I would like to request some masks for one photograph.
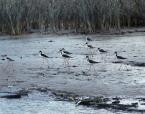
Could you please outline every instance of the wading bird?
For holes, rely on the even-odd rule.
[[[63,48],[61,49],[60,50],[61,52],[62,50],[64,54],[68,54],[69,55],[73,53],[67,51]]]
[[[98,49],[100,53],[106,53],[108,52],[103,49],[99,48]]]
[[[39,51],[41,57],[46,58],[50,58],[48,56],[42,53],[42,51]]]
[[[106,54],[107,57],[107,52],[106,50],[99,48],[98,47],[98,51],[102,54],[105,54]],[[102,56],[102,59],[106,59],[103,57],[103,55]]]
[[[96,71],[94,65],[95,64],[101,63],[90,59],[89,56],[86,56],[87,61],[91,64],[90,65],[88,72],[89,70],[90,72],[92,65],[95,72]]]
[[[86,36],[86,41],[93,41],[91,38],[87,37]]]
[[[126,58],[121,56],[118,56],[117,50],[116,52],[113,52],[116,54],[116,58],[120,60],[124,60],[128,58]],[[122,65],[121,63],[119,70],[121,69]],[[125,66],[127,70],[128,70],[127,66]]]
[[[16,61],[10,58],[11,57],[6,57],[6,59],[10,62]]]
[[[44,65],[44,61],[45,59],[48,64],[48,59],[49,57],[47,55],[43,54],[41,50],[39,52],[41,57],[43,58],[43,63]],[[48,65],[48,67],[49,67],[49,66]]]
[[[123,60],[128,58],[126,58],[121,56],[120,55],[119,57],[117,52],[113,52],[116,54],[117,59]]]
[[[69,65],[69,59],[71,58],[73,58],[62,51],[64,50],[59,50],[61,54],[64,59],[64,63],[65,67],[68,67]]]
[[[89,49],[94,49],[95,47],[89,44],[88,43],[88,42],[85,43]]]
[[[8,73],[9,71],[10,73],[12,67],[13,69],[12,68],[13,73],[14,71],[13,63],[15,60],[7,56],[6,55],[5,60],[7,60],[7,63],[6,68],[9,69]],[[9,67],[10,68],[8,68],[8,67]]]
[[[7,55],[1,55],[2,59],[0,59],[4,61],[6,59]]]

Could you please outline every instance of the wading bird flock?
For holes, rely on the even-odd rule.
[[[59,50],[59,51],[61,55],[64,60],[64,63],[65,67],[69,67],[69,60],[74,57],[71,56],[72,52],[67,51],[63,48]],[[94,65],[99,63],[101,63],[94,60],[92,60],[90,56],[91,56],[91,54],[94,54],[92,53],[89,55],[86,56],[86,62],[87,60],[90,65],[90,66],[89,70],[90,70],[92,66],[94,69],[95,72],[95,68]],[[89,51],[90,49],[90,51],[95,48],[97,47],[91,45],[90,43],[89,45],[89,42],[93,42],[93,40],[91,38],[87,37],[86,39],[86,43],[83,45],[86,45]],[[119,60],[123,60],[128,58],[123,57],[118,55],[117,52],[114,52],[114,54],[115,54],[117,59]],[[101,55],[102,54],[106,54],[109,52],[105,50],[100,48],[97,48]],[[48,59],[48,56],[43,54],[42,55],[42,51],[40,51],[40,54],[43,58]]]
[[[64,60],[64,64],[66,68],[67,67],[69,66],[69,60],[74,57],[71,56],[72,53],[68,51],[67,51],[63,48],[59,50],[59,51],[61,55]],[[86,58],[86,62],[87,60],[90,65],[89,71],[90,70],[92,66],[93,66],[93,67],[95,71],[94,65],[99,63],[101,63],[91,59],[89,54],[88,56],[87,54]],[[89,42],[93,42],[93,40],[91,38],[87,37],[86,38],[86,43],[85,44],[89,50],[96,48],[97,47],[95,47],[90,44],[89,43]],[[45,54],[40,50],[39,53],[40,55],[43,59],[43,65],[45,61],[48,63],[48,59],[51,58]],[[6,55],[1,55],[2,59],[0,59],[4,61],[7,60],[8,62],[8,63],[16,61],[12,59]],[[126,58],[121,56],[120,57],[116,51],[114,53],[117,59],[120,60],[124,60],[128,58]],[[109,52],[105,50],[100,48],[97,48],[101,55],[102,54],[108,53]]]

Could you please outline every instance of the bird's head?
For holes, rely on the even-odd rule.
[[[117,51],[113,52],[116,54],[117,54]]]
[[[86,56],[87,60],[89,57],[90,56]]]
[[[41,54],[42,52],[40,49],[39,53]]]
[[[100,48],[97,49],[100,50]]]
[[[58,50],[60,51],[58,52],[62,52],[64,49],[64,48],[62,48]]]

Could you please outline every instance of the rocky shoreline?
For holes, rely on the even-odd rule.
[[[140,108],[143,106],[145,106],[145,98],[143,97],[137,98],[133,98],[109,97],[109,98],[102,96],[93,97],[91,96],[81,96],[73,93],[69,93],[64,91],[51,90],[47,88],[43,88],[39,87],[40,88],[34,88],[24,89],[14,92],[0,92],[0,98],[11,99],[20,99],[25,96],[27,96],[33,92],[34,91],[36,91],[46,93],[50,96],[54,98],[56,99],[54,100],[63,101],[73,102],[77,105],[76,106],[80,105],[90,107],[97,109],[115,110],[129,112],[140,112],[144,113],[145,112],[145,108]]]

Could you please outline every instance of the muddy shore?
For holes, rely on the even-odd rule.
[[[46,87],[52,90],[59,90],[69,92],[77,93],[78,95],[93,96],[129,96],[133,97],[140,96],[144,96],[144,75],[144,68],[135,66],[128,65],[130,70],[126,71],[125,66],[119,71],[120,64],[115,64],[111,62],[117,61],[115,58],[114,51],[118,51],[120,55],[127,57],[129,59],[124,62],[132,61],[139,62],[143,62],[144,58],[144,45],[145,47],[144,38],[144,33],[137,33],[137,35],[133,35],[113,36],[107,35],[103,36],[93,35],[89,35],[94,41],[90,43],[97,48],[93,50],[94,55],[93,59],[101,62],[102,63],[95,66],[96,72],[93,71],[87,72],[89,65],[85,58],[86,54],[91,54],[84,46],[85,40],[86,35],[64,35],[60,36],[56,35],[40,35],[36,34],[19,36],[21,39],[12,39],[6,36],[2,36],[0,42],[0,49],[1,55],[7,54],[7,55],[16,61],[12,63],[7,63],[9,62],[0,60],[0,87],[1,91],[6,90],[10,90],[23,88],[40,87]],[[61,56],[58,50],[63,47],[73,53],[72,56],[74,57],[70,61],[70,72],[68,72],[68,68],[65,68],[63,64],[64,61]],[[38,54],[39,50],[41,50],[50,57],[49,63],[42,64],[43,59]],[[108,51],[107,59],[104,61],[101,54],[97,50],[98,47],[105,49]],[[52,40],[52,42],[48,41]]]

